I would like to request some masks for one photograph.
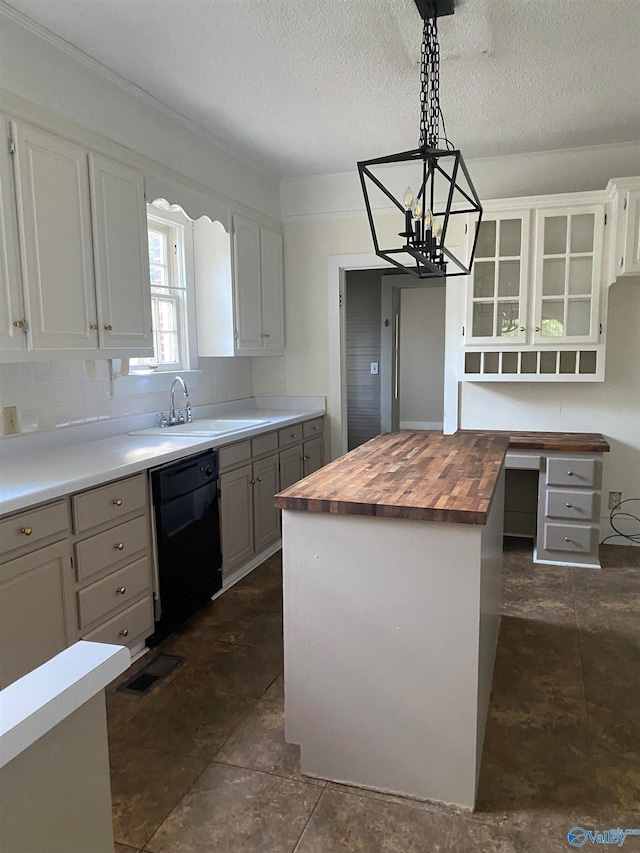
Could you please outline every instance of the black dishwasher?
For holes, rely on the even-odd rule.
[[[211,450],[152,471],[151,477],[157,544],[160,614],[155,623],[155,633],[146,640],[149,647],[155,646],[222,587],[222,564],[218,502],[218,465],[216,452]]]

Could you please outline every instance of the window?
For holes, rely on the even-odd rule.
[[[152,368],[171,371],[188,368],[188,352],[184,228],[155,214],[148,216],[148,238],[154,357],[131,359],[133,370],[144,370]]]

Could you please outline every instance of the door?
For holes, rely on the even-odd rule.
[[[247,561],[254,553],[253,530],[254,532],[252,469],[250,464],[220,475],[220,511],[223,566],[223,576],[227,578],[233,570]]]
[[[279,455],[274,455],[253,464],[254,523],[254,544],[256,553],[261,551],[280,537],[279,513],[274,504],[274,496],[279,490]]]
[[[75,609],[71,584],[71,566],[68,541],[64,541],[41,549],[0,566],[0,690],[47,661],[76,640]]]
[[[103,350],[130,350],[137,356],[153,355],[153,348],[146,211],[143,176],[140,171],[101,156],[90,154],[89,161],[98,312],[98,330],[100,345]]]
[[[236,352],[263,350],[262,330],[262,319],[260,229],[258,224],[238,216],[233,217],[233,256]]]
[[[322,436],[318,438],[305,442],[303,446],[303,476],[307,476],[323,467],[324,461],[324,446]]]
[[[263,227],[260,230],[262,305],[262,340],[265,351],[284,351],[284,315],[283,292],[283,239],[281,234]]]
[[[299,444],[279,453],[280,467],[280,490],[283,490],[299,481],[303,475],[302,447]]]
[[[65,140],[21,124],[11,123],[15,149],[14,160],[19,230],[23,256],[23,277],[31,347],[35,350],[62,348],[67,350],[96,348],[98,343],[87,156],[86,150]]]
[[[0,151],[0,349],[19,351],[26,349],[25,320],[22,293],[22,281],[20,268],[15,197],[8,148],[3,146]],[[3,119],[1,126],[4,140],[8,135],[8,128]]]

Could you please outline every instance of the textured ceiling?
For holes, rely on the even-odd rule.
[[[413,0],[11,0],[11,6],[200,126],[238,154],[282,177],[351,170],[357,160],[415,147],[418,135],[421,20]],[[640,139],[640,0],[457,0],[455,16],[440,19],[441,101],[450,139],[470,158]]]

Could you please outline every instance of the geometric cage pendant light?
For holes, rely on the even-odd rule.
[[[437,31],[437,17],[453,13],[453,0],[414,0],[423,19],[423,33],[421,53],[420,135],[418,148],[357,163],[366,208],[376,254],[401,270],[423,279],[470,274],[482,215],[482,206],[472,182],[460,151],[455,149],[447,138],[439,98],[439,47]],[[395,214],[389,218],[389,201]]]

